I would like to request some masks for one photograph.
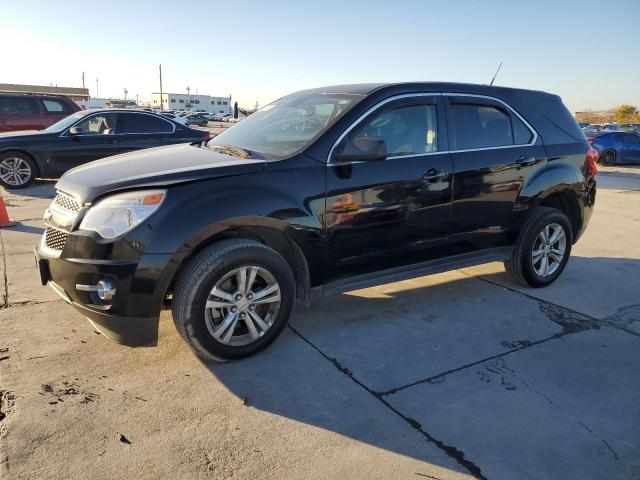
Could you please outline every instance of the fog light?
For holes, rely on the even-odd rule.
[[[90,292],[96,292],[97,296],[103,301],[107,301],[112,299],[116,292],[116,289],[113,284],[109,279],[105,279],[99,281],[96,285],[92,285],[76,284],[76,290]]]
[[[104,301],[110,300],[116,293],[116,289],[113,285],[109,280],[100,280],[97,285],[98,289],[97,290],[97,294],[100,299]]]

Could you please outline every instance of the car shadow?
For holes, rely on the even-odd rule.
[[[614,167],[607,167],[610,168],[614,168],[621,171],[615,171],[600,169],[596,178],[597,185],[597,189],[633,190],[640,190],[640,173],[635,173],[638,169],[638,167],[617,165]],[[625,170],[630,170],[632,169],[635,171],[623,171]]]
[[[375,348],[383,355],[395,355],[408,345],[394,341],[408,325],[416,326],[405,319],[417,311],[442,318],[423,319],[421,325],[433,335],[457,336],[454,349],[446,354],[458,359],[458,351],[471,350],[476,362],[487,357],[478,351],[472,337],[464,337],[469,327],[483,331],[494,329],[494,311],[507,291],[501,287],[518,288],[504,273],[490,273],[479,278],[459,275],[452,279],[423,286],[428,277],[388,285],[383,293],[365,294],[373,289],[360,291],[362,295],[345,294],[318,300],[309,310],[303,309],[293,312],[292,325],[266,350],[246,359],[224,363],[204,363],[211,373],[250,408],[254,408],[339,434],[376,447],[436,465],[439,460],[430,456],[427,449],[415,448],[426,439],[418,434],[409,441],[410,423],[389,408],[373,389],[361,383],[358,371],[350,372],[340,353],[334,358],[315,345],[314,338],[323,337],[331,339],[332,331],[348,330],[356,322],[367,325],[372,334],[349,339],[335,334],[335,342],[348,342],[353,356],[370,355]],[[638,286],[622,279],[640,277],[640,261],[636,259],[574,257],[568,281],[560,280],[546,289],[525,289],[528,296],[543,291],[555,294],[573,296],[579,303],[587,291],[592,296],[594,283],[609,271],[606,281],[617,282],[618,286],[630,292]],[[536,299],[510,292],[519,310],[541,311]],[[530,338],[531,330],[523,323],[513,322],[513,338]],[[560,325],[548,326],[545,315],[539,315],[540,334],[549,335],[548,328],[562,329]],[[408,361],[403,365],[393,364],[393,368],[419,369],[421,363]],[[603,289],[598,301],[621,301]],[[435,304],[449,302],[449,310],[433,313]],[[432,350],[417,339],[414,347],[426,350],[426,362]],[[474,308],[474,298],[485,305],[485,313]],[[608,319],[613,322],[630,322],[629,318],[612,316]],[[521,427],[521,418],[514,418],[509,424],[515,429]],[[509,445],[511,436],[505,436],[492,441]],[[482,411],[479,415],[492,415],[492,411]],[[522,320],[526,314],[521,312],[516,320]],[[297,334],[301,323],[304,336]],[[381,337],[386,338],[386,345],[381,346]],[[311,323],[303,316],[313,316]],[[469,473],[459,466],[460,472]],[[494,354],[501,353],[497,347]]]
[[[28,233],[33,234],[40,235],[44,232],[44,228],[30,225],[26,225],[20,222],[15,222],[15,226],[9,227],[13,231]]]

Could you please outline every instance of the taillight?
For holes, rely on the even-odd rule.
[[[211,137],[210,133],[205,133],[202,138],[204,142],[211,140],[212,136]]]
[[[595,148],[589,147],[586,154],[586,160],[587,166],[592,177],[597,174],[597,170],[598,152]]]
[[[594,138],[588,138],[588,143],[591,145],[595,144],[594,143]]]

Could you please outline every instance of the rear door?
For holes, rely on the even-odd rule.
[[[120,121],[118,131],[120,142],[119,148],[122,152],[149,148],[166,145],[173,143],[179,143],[173,141],[175,127],[171,122],[159,116],[138,112],[122,112],[120,115]]]
[[[452,241],[467,242],[460,247],[469,250],[485,247],[495,246],[500,234],[504,233],[513,224],[517,198],[528,177],[546,164],[546,153],[535,132],[520,115],[502,102],[488,97],[471,95],[445,95],[450,146],[454,172],[452,204]]]
[[[36,98],[25,95],[18,95],[14,96],[8,95],[0,95],[0,132],[5,132],[23,130],[42,130],[48,126],[46,117],[43,112]]]
[[[61,134],[56,141],[55,150],[55,162],[58,173],[62,173],[72,168],[85,163],[110,156],[119,153],[118,136],[116,132],[119,120],[117,112],[104,112],[96,114],[89,115],[73,126],[82,129],[80,133],[72,135],[68,129]]]

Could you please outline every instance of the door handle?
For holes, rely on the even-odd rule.
[[[536,162],[536,158],[535,157],[531,157],[524,155],[520,155],[516,160],[516,164],[520,166],[527,166],[532,164]]]
[[[424,174],[423,173],[422,179],[423,181],[430,182],[444,178],[448,176],[449,176],[450,172],[443,170],[437,170],[433,168],[429,170]]]

